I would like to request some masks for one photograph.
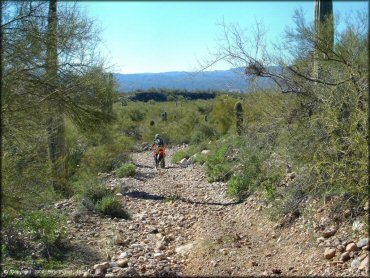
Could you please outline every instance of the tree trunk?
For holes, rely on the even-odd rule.
[[[54,189],[58,192],[63,192],[65,179],[65,167],[64,163],[65,155],[64,137],[65,129],[64,125],[63,106],[62,102],[59,100],[56,94],[51,98],[55,101],[50,101],[49,108],[49,114],[50,116],[47,122],[48,140],[49,153],[52,169],[52,182]],[[58,29],[57,6],[57,0],[49,0],[48,30],[47,39],[47,47],[46,74],[48,83],[47,92],[49,94],[53,93],[57,88],[58,78],[58,56],[57,52],[58,44],[57,37]]]

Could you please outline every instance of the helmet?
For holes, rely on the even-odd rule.
[[[155,135],[155,139],[157,139],[161,137],[159,136],[161,135],[157,134]]]

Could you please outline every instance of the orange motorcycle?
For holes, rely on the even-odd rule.
[[[165,149],[164,147],[160,147],[155,151],[154,152],[155,166],[157,169],[160,164],[161,168],[165,168]]]

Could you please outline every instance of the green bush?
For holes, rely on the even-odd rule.
[[[112,194],[112,192],[107,188],[103,185],[99,184],[98,183],[96,179],[93,183],[88,185],[85,189],[83,195],[84,200],[84,204],[88,209],[93,210],[94,210],[97,203],[103,198]]]
[[[230,162],[227,160],[227,156],[229,149],[228,145],[224,145],[220,144],[222,145],[214,151],[213,151],[209,154],[207,159],[206,166],[207,166],[206,171],[208,178],[209,182],[220,181],[227,181],[231,175],[232,166]]]
[[[173,163],[177,163],[181,161],[182,159],[186,158],[188,159],[192,154],[192,150],[189,148],[185,148],[187,149],[183,149],[177,152],[173,155],[172,160]]]
[[[121,166],[121,167],[116,170],[116,175],[121,178],[123,177],[127,177],[131,176],[131,177],[135,176],[136,172],[136,165],[135,165],[131,163],[128,163]]]
[[[118,199],[114,196],[106,196],[101,199],[101,201],[100,199],[96,205],[96,210],[101,213],[107,215],[114,217],[127,219],[129,216],[127,212],[122,208],[122,205]]]

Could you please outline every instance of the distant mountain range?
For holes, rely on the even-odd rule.
[[[139,89],[146,90],[152,88],[185,89],[189,91],[200,90],[219,90],[231,92],[248,92],[253,91],[254,86],[264,89],[273,87],[272,81],[266,78],[258,78],[254,81],[249,77],[244,76],[242,67],[228,70],[207,71],[196,73],[198,72],[187,72],[181,71],[177,72],[149,73],[125,74],[115,73],[114,75],[119,85],[118,92],[131,92]]]

